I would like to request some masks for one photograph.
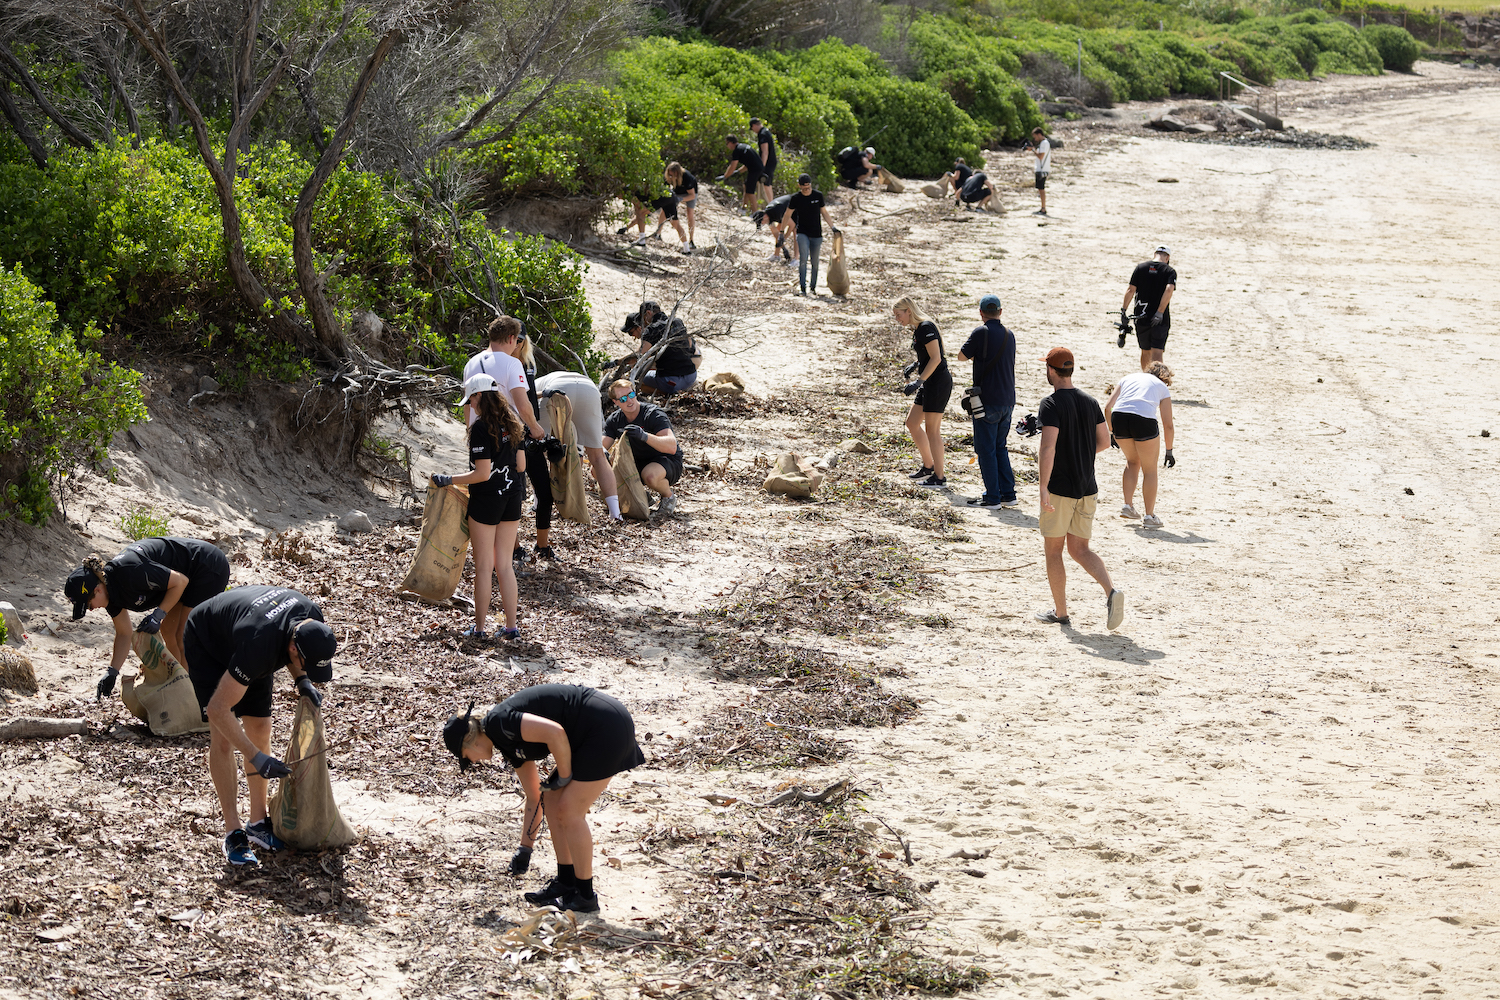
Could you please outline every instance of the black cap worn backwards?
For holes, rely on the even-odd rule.
[[[461,771],[467,771],[473,764],[463,756],[463,744],[468,734],[469,728],[469,722],[475,702],[471,700],[463,717],[455,715],[450,716],[443,726],[442,734],[446,746],[449,750],[459,761]]]
[[[65,596],[73,605],[73,620],[81,620],[86,612],[88,603],[92,598],[94,590],[100,581],[92,571],[84,567],[79,567],[70,573],[64,587]]]
[[[332,629],[326,623],[313,619],[305,619],[294,628],[293,640],[303,659],[303,671],[308,678],[317,683],[326,683],[332,679],[332,659],[337,649],[337,641]]]

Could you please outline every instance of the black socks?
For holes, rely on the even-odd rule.
[[[557,864],[557,878],[560,883],[566,886],[571,886],[578,883],[575,873],[574,865]]]
[[[592,878],[585,879],[579,878],[575,878],[575,884],[578,892],[581,896],[590,897],[594,895],[593,882]]]

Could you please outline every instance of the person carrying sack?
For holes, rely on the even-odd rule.
[[[978,302],[982,324],[973,330],[958,356],[960,361],[973,361],[974,386],[966,390],[959,404],[972,418],[974,445],[984,485],[984,495],[967,501],[968,506],[987,509],[1019,507],[1014,476],[1006,444],[1015,402],[1015,337],[1000,321],[1002,306],[998,296],[988,293]]]

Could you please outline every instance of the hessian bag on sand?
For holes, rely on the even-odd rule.
[[[419,542],[412,564],[401,586],[402,590],[415,593],[432,602],[441,602],[451,597],[461,580],[469,539],[467,520],[468,492],[462,485],[443,488],[429,487]]]
[[[649,520],[649,507],[645,489],[640,478],[628,437],[621,436],[612,447],[611,461],[617,482],[617,491],[622,515],[631,519],[645,521]]]
[[[888,191],[899,194],[904,193],[905,188],[903,182],[883,167],[880,170],[880,179],[885,185]]]
[[[299,850],[310,851],[344,846],[358,839],[342,816],[333,797],[327,759],[327,744],[320,711],[306,697],[299,697],[292,725],[292,735],[283,759],[291,771],[290,775],[279,780],[277,791],[270,801],[269,810],[276,835]]]
[[[825,286],[833,294],[839,296],[845,296],[849,293],[850,283],[845,261],[844,241],[842,233],[833,234],[833,245],[832,256],[826,271]]]
[[[762,488],[771,493],[797,498],[808,498],[821,484],[825,477],[824,473],[814,468],[810,460],[795,453],[787,452],[778,457],[764,482]]]
[[[209,731],[210,726],[205,719],[187,672],[171,655],[160,635],[137,632],[132,636],[132,648],[142,664],[141,680],[129,675],[122,677],[121,697],[128,710],[147,725],[153,734],[163,736]]]
[[[582,465],[575,431],[571,419],[572,408],[570,398],[563,392],[557,392],[545,401],[549,409],[550,427],[564,448],[563,460],[549,463],[549,475],[555,505],[560,516],[586,526],[592,524],[586,496]]]

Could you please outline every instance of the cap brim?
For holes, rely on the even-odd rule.
[[[330,659],[306,663],[304,667],[304,675],[316,683],[326,683],[332,680],[333,674],[333,661]]]
[[[89,598],[84,598],[74,602],[72,616],[73,621],[81,620],[85,615]]]

